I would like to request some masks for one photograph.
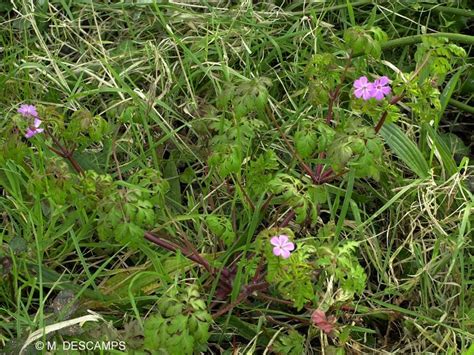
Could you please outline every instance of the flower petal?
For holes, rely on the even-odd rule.
[[[383,76],[381,77],[374,82],[375,85],[380,85],[384,86],[388,84],[389,84],[390,81],[388,77],[387,76]]]
[[[334,325],[336,321],[335,317],[331,316],[328,318],[325,313],[325,312],[319,309],[318,309],[313,312],[311,319],[315,326],[316,326],[321,329],[321,330],[327,334],[330,334],[334,329]]]
[[[327,334],[330,334],[334,328],[333,324],[324,322],[318,325],[318,326],[321,330]]]
[[[384,95],[388,95],[391,91],[391,88],[389,86],[385,86],[381,88],[381,92],[382,91]]]
[[[282,253],[282,249],[279,247],[277,246],[273,248],[273,254],[276,256],[280,256]]]
[[[366,86],[368,82],[368,80],[366,76],[361,76],[359,79],[355,80],[354,85],[354,87],[359,88]]]
[[[38,128],[41,124],[42,122],[39,118],[35,118],[34,121],[34,127]]]
[[[354,95],[358,98],[361,98],[364,92],[364,89],[363,88],[359,88],[354,91]]]
[[[381,100],[384,98],[384,95],[382,91],[380,90],[376,90],[372,93],[372,97],[376,98],[375,99],[380,101]]]
[[[289,251],[285,249],[281,249],[281,256],[285,259],[289,258],[291,254],[290,251]]]
[[[367,100],[374,96],[373,95],[372,90],[365,90],[362,94],[362,98],[365,100]]]
[[[318,309],[314,311],[311,317],[312,321],[317,325],[320,323],[328,321],[327,320],[327,319],[324,311]]]
[[[291,251],[295,249],[295,247],[294,243],[290,242],[287,242],[281,247],[286,250]]]
[[[22,116],[27,117],[37,117],[38,115],[36,108],[34,105],[23,104],[18,108],[17,112],[21,114]]]
[[[278,248],[281,244],[279,238],[279,236],[275,236],[270,239],[270,243],[275,246],[278,246]]]
[[[287,241],[288,242],[289,237],[286,235],[280,235],[279,238],[280,245],[284,245]]]
[[[36,133],[36,131],[29,129],[28,129],[25,134],[26,139],[27,138],[30,138],[34,136]]]

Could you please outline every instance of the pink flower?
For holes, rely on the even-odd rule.
[[[336,320],[334,316],[326,317],[326,316],[325,312],[319,309],[318,309],[313,312],[313,313],[311,317],[313,324],[318,327],[327,334],[330,334],[334,329],[334,325],[336,321]]]
[[[30,138],[39,133],[43,132],[44,130],[43,128],[39,128],[42,122],[40,119],[36,118],[35,117],[33,126],[30,126],[25,134],[26,139],[27,138]]]
[[[280,236],[275,236],[271,238],[270,243],[274,246],[273,251],[274,255],[283,257],[285,259],[289,258],[291,253],[291,251],[295,249],[295,245],[291,242],[289,241],[289,237],[286,235],[278,235]]]
[[[389,85],[389,78],[385,76],[383,76],[373,82],[373,89],[371,95],[373,97],[377,100],[381,100],[392,91]]]
[[[364,100],[368,100],[372,97],[373,87],[373,83],[369,82],[366,76],[363,76],[356,80],[355,79],[354,86],[355,90],[354,93],[357,98],[361,98],[361,96]]]
[[[22,104],[18,109],[18,113],[25,117],[38,117],[38,115],[36,107],[34,105]]]

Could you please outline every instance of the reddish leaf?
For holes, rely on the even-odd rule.
[[[314,324],[314,325],[318,327],[327,334],[330,334],[334,329],[335,319],[333,316],[327,317],[324,311],[318,309],[313,312],[312,317],[311,317]]]

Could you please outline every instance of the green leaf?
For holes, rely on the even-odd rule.
[[[297,331],[290,328],[288,334],[284,334],[280,335],[278,339],[274,344],[274,350],[279,354],[300,355],[305,353],[305,344],[306,340],[304,335],[302,335]]]
[[[452,152],[447,145],[445,141],[439,135],[434,128],[429,125],[425,123],[423,128],[427,131],[430,138],[433,143],[434,147],[433,148],[437,150],[439,154],[438,156],[440,162],[444,168],[448,177],[454,175],[457,171],[457,167],[455,161],[453,157],[455,152]]]
[[[239,330],[239,335],[248,341],[255,340],[259,346],[266,346],[270,342],[270,338],[263,332],[258,336],[258,332],[256,324],[249,323],[242,320],[238,317],[231,315],[228,320],[229,325]]]
[[[449,81],[441,94],[440,99],[441,107],[439,115],[435,121],[434,127],[437,128],[440,120],[448,104],[449,100],[451,97],[456,87],[460,77],[464,70],[460,69],[453,75]]]
[[[232,228],[231,221],[227,217],[223,216],[218,216],[210,214],[206,216],[205,221],[208,227],[212,233],[223,240],[226,246],[230,246],[234,242],[235,238],[235,234]]]
[[[299,131],[294,135],[295,142],[295,146],[298,153],[304,158],[310,157],[313,154],[317,147],[318,142],[317,141],[317,135],[313,132]]]
[[[119,242],[123,244],[130,242],[131,247],[137,246],[143,240],[144,230],[135,224],[131,223],[123,223],[118,225],[115,229],[115,239]]]
[[[327,202],[328,197],[328,193],[325,186],[324,185],[321,185],[317,186],[312,186],[308,188],[308,195],[314,203],[319,204],[323,204]]]
[[[393,124],[389,124],[383,126],[380,132],[385,141],[396,155],[417,175],[422,178],[428,177],[429,167],[427,162],[419,149],[405,134],[399,127]]]

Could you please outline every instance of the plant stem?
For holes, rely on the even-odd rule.
[[[81,166],[78,163],[72,156],[72,152],[70,152],[66,157],[72,165],[76,172],[82,175],[83,174],[83,170]]]
[[[434,6],[436,7],[431,7],[430,10],[436,11],[438,12],[449,13],[465,17],[474,17],[474,11],[467,9],[457,8],[445,6]],[[427,7],[429,5],[423,5],[424,7],[426,6]]]
[[[377,124],[374,129],[376,134],[377,133],[378,133],[382,127],[385,121],[388,114],[388,110],[387,110],[383,112]],[[403,95],[401,94],[402,95],[395,96],[391,99],[390,104],[391,105],[393,105],[400,101],[402,99]]]
[[[62,145],[56,137],[52,134],[50,130],[46,127],[45,130],[46,134],[52,139],[54,144],[59,148],[59,151],[53,147],[49,147],[49,149],[56,153],[58,155],[68,160],[76,171],[77,173],[82,174],[83,174],[83,170],[82,168],[77,161],[73,158],[73,154],[74,150],[69,151]]]
[[[416,35],[404,37],[392,40],[386,42],[381,46],[383,50],[385,50],[403,46],[410,45],[422,42],[422,38],[427,36],[430,37],[443,37],[447,38],[452,41],[457,42],[464,43],[470,45],[474,45],[474,36],[467,35],[455,33],[436,32],[438,33],[433,33]]]
[[[333,115],[333,108],[334,104],[338,97],[339,96],[340,90],[345,80],[346,75],[351,63],[352,57],[352,52],[350,52],[348,58],[346,59],[346,63],[344,67],[343,72],[341,76],[340,81],[335,90],[329,93],[329,102],[328,111],[326,119],[326,123],[328,124],[332,121]]]
[[[343,72],[340,78],[340,81],[334,91],[329,93],[329,99],[328,112],[326,118],[326,124],[330,124],[333,118],[333,110],[334,104],[338,97],[341,89],[346,77],[349,68],[351,63],[352,57],[352,50],[347,59],[344,67]],[[323,164],[319,163],[316,168],[315,174],[318,179],[319,184],[322,177],[323,168]],[[318,156],[319,159],[324,159],[326,152],[321,152]]]
[[[201,255],[197,256],[196,253],[185,248],[177,245],[161,238],[149,232],[144,232],[144,238],[154,243],[167,250],[174,252],[180,251],[185,257],[198,264],[202,266],[213,275],[219,272],[214,271],[208,261],[204,259]],[[221,281],[220,285],[226,287],[227,289],[231,289],[230,278],[230,272],[224,268],[220,271],[222,276],[219,281]]]
[[[457,100],[451,98],[449,101],[449,104],[462,110],[468,112],[472,114],[474,114],[474,107],[471,106]]]
[[[292,209],[287,215],[283,221],[280,225],[279,227],[282,228],[286,227],[291,221],[294,217],[296,213],[294,209]]]
[[[241,293],[240,293],[235,301],[223,307],[213,314],[211,318],[215,319],[227,313],[245,300],[254,292],[258,291],[262,291],[268,288],[268,282],[254,282],[253,284],[247,285]]]

